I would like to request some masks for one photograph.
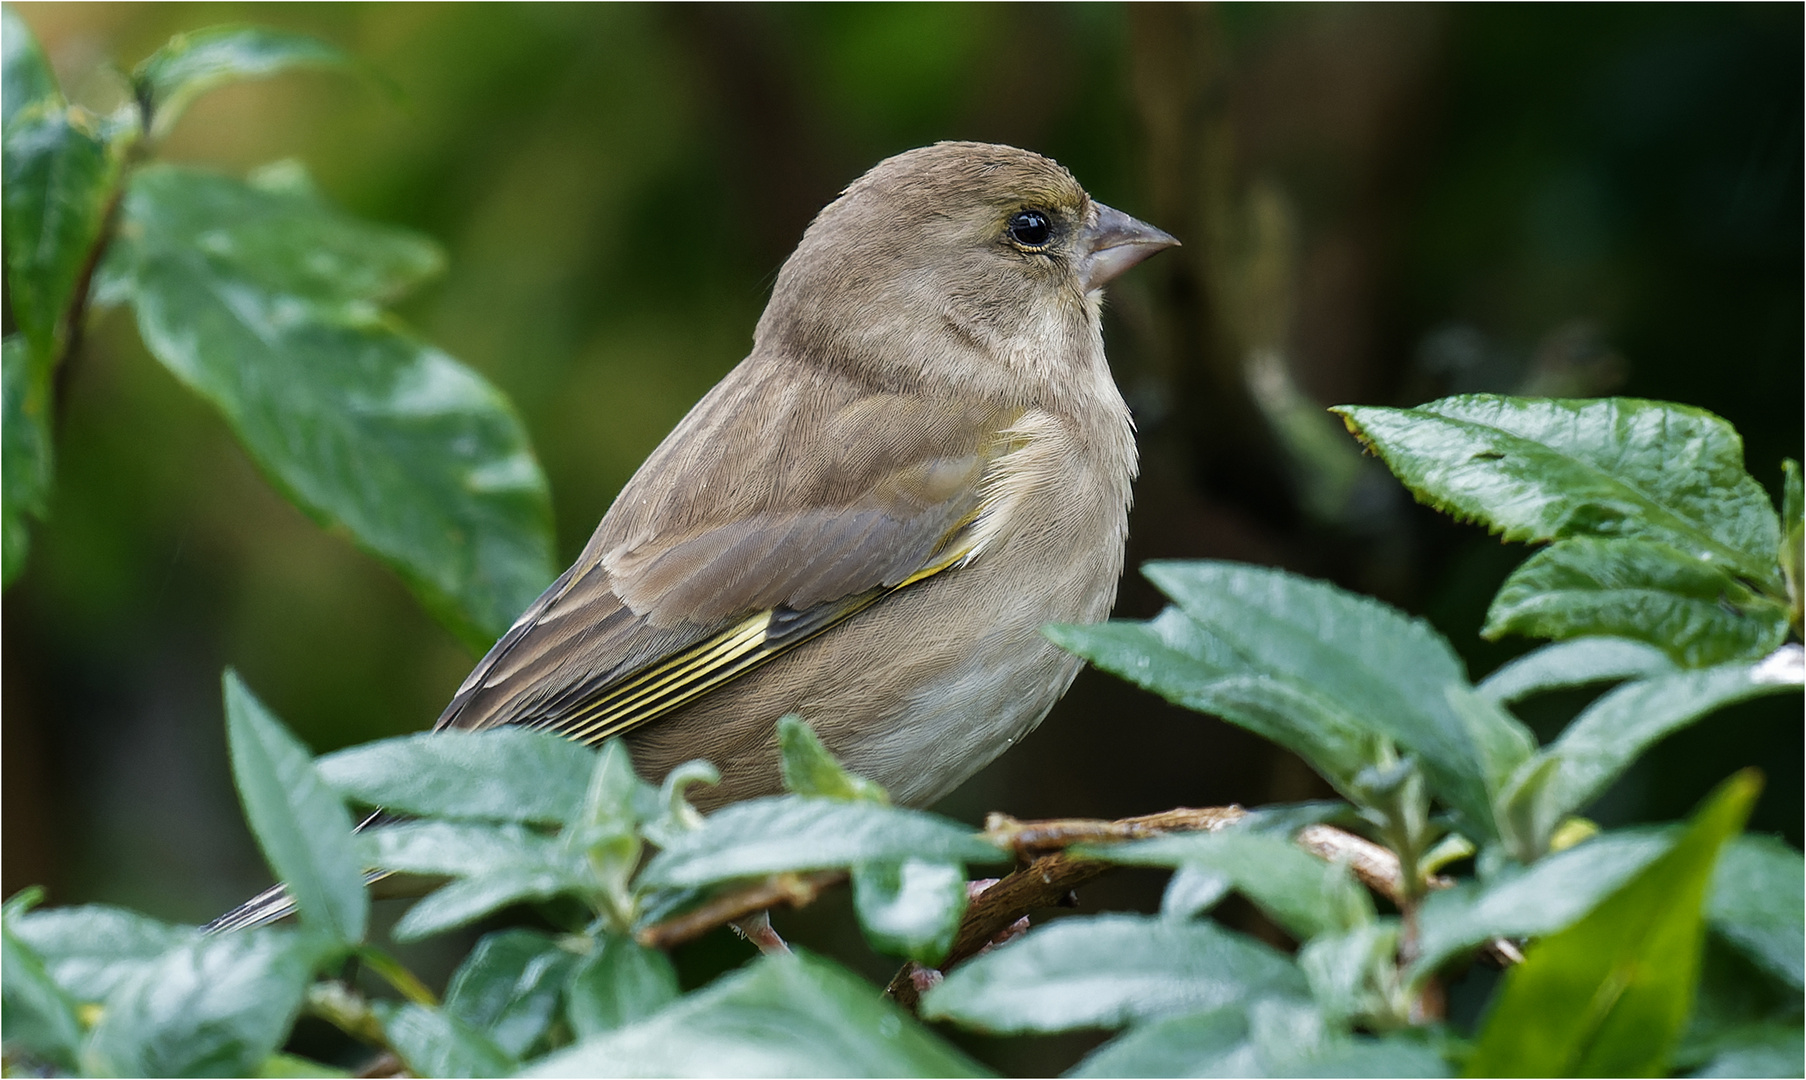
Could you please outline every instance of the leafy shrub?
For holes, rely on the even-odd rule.
[[[320,1017],[421,1075],[967,1075],[984,1071],[923,1021],[996,1034],[1120,1028],[1073,1075],[1801,1074],[1802,856],[1782,842],[1740,834],[1761,780],[1733,775],[1683,824],[1604,831],[1578,817],[1655,741],[1732,703],[1801,686],[1801,476],[1788,461],[1780,515],[1747,472],[1736,432],[1702,410],[1640,400],[1558,401],[1466,395],[1411,409],[1341,408],[1348,426],[1426,503],[1538,548],[1499,590],[1484,632],[1553,639],[1476,684],[1430,625],[1376,601],[1276,570],[1219,562],[1151,564],[1144,570],[1173,603],[1153,621],[1047,628],[1061,646],[1174,702],[1227,719],[1295,751],[1342,800],[1256,810],[1177,811],[1121,822],[991,823],[985,831],[890,804],[880,788],[843,770],[794,717],[777,726],[789,794],[698,815],[684,796],[715,773],[697,761],[648,786],[617,742],[590,749],[518,729],[395,738],[314,758],[230,671],[223,693],[234,778],[258,844],[297,905],[297,926],[210,934],[108,906],[41,909],[31,889],[0,910],[7,1071],[128,1075],[333,1075],[281,1050],[298,1016]],[[288,164],[238,180],[146,162],[191,96],[224,79],[345,59],[318,41],[251,30],[205,31],[177,39],[137,69],[135,103],[109,118],[66,105],[25,28],[8,12],[5,27],[5,260],[15,333],[5,339],[5,570],[10,581],[25,558],[27,521],[49,512],[52,373],[74,347],[88,302],[131,304],[150,353],[215,406],[281,491],[396,569],[426,605],[474,644],[485,644],[550,577],[547,492],[517,419],[497,391],[399,326],[378,307],[439,266],[432,244],[337,212]],[[686,993],[665,950],[774,905],[806,903],[845,880],[870,945],[908,962],[885,998],[830,960],[773,954]],[[396,941],[441,934],[521,903],[536,903],[556,932],[517,928],[484,935],[438,997],[368,934],[369,878],[408,878],[427,891],[393,930]],[[1016,919],[1115,864],[1172,868],[1160,912],[1065,917],[987,949]],[[1441,1020],[1445,981],[1473,962],[1507,966],[1471,1040]],[[1513,704],[1555,689],[1609,686],[1546,746],[1515,716]],[[1284,952],[1208,917],[1228,893],[1242,894],[1297,945]],[[969,867],[1030,863],[972,897]],[[340,977],[354,962],[395,991],[373,998]],[[382,807],[406,820],[357,832],[351,808]]]

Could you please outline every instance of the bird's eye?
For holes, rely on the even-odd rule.
[[[1022,210],[1012,215],[1008,223],[1008,233],[1012,241],[1025,249],[1038,250],[1046,246],[1051,238],[1052,226],[1047,216],[1038,210]]]

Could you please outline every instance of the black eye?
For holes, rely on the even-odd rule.
[[[1052,226],[1046,215],[1037,210],[1021,210],[1010,217],[1008,224],[1008,232],[1011,239],[1017,244],[1025,248],[1038,249],[1046,246],[1051,238]]]

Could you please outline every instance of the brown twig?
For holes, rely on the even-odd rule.
[[[640,944],[650,948],[669,949],[697,938],[715,928],[752,914],[779,906],[802,907],[812,902],[823,891],[845,880],[848,874],[841,869],[795,874],[780,874],[760,881],[749,887],[717,896],[697,908],[640,930],[635,935]]]
[[[987,838],[1024,856],[1059,850],[1081,843],[1108,843],[1147,839],[1175,832],[1216,830],[1241,819],[1247,814],[1240,806],[1200,808],[1182,808],[1112,821],[1093,819],[1058,819],[1024,822],[1003,814],[993,813],[986,820]]]

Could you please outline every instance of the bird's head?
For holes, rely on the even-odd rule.
[[[1178,241],[1162,231],[1093,200],[1067,170],[1048,157],[1007,146],[965,142],[945,142],[899,154],[876,165],[819,214],[779,274],[759,337],[811,361],[854,365],[884,382],[949,382],[955,387],[1038,397],[1037,384],[1070,378],[1074,356],[1102,358],[1097,309],[1102,287],[1133,265]]]

